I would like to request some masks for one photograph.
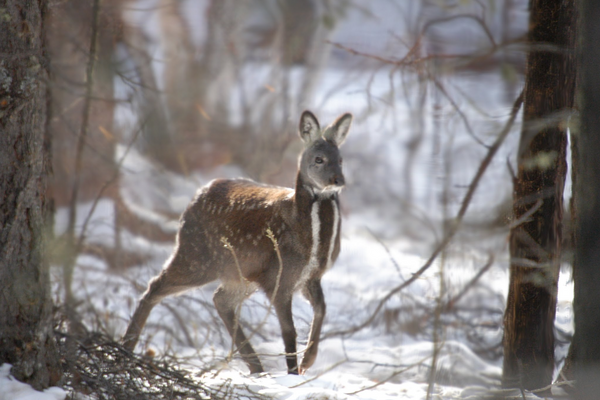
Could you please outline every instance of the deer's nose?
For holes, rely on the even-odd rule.
[[[345,181],[343,176],[336,175],[334,176],[333,176],[331,180],[331,184],[338,186],[343,186],[345,185]]]

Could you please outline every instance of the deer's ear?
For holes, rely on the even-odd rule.
[[[301,138],[304,142],[307,145],[318,139],[321,135],[319,122],[315,116],[308,110],[303,112],[300,119],[299,128],[299,134]]]
[[[350,128],[352,121],[353,117],[351,113],[346,113],[337,118],[334,122],[325,129],[323,136],[326,140],[333,142],[338,147],[342,145],[346,138]]]

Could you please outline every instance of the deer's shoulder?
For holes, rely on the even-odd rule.
[[[194,202],[211,203],[217,203],[227,207],[246,208],[258,208],[269,207],[275,204],[288,202],[293,198],[295,191],[290,188],[266,184],[243,178],[238,178],[234,179],[216,179],[199,189],[195,197]]]

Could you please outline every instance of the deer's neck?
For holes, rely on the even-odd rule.
[[[330,191],[328,192],[323,192],[318,189],[313,187],[302,175],[300,172],[298,172],[295,190],[295,200],[297,212],[304,216],[311,213],[314,203],[319,203],[323,201],[338,203],[338,196],[337,192]]]
[[[296,214],[298,222],[303,226],[302,231],[308,236],[310,236],[310,252],[308,256],[308,261],[301,282],[318,270],[323,272],[331,266],[333,262],[333,255],[336,244],[339,240],[339,221],[340,217],[339,210],[338,196],[337,192],[331,192],[323,193],[310,187],[300,174],[298,174],[295,197]]]

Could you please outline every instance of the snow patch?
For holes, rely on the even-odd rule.
[[[48,388],[43,391],[38,391],[34,389],[29,385],[19,381],[9,373],[13,365],[7,363],[0,365],[0,400],[64,400],[68,394],[64,390],[58,387],[52,387]]]

